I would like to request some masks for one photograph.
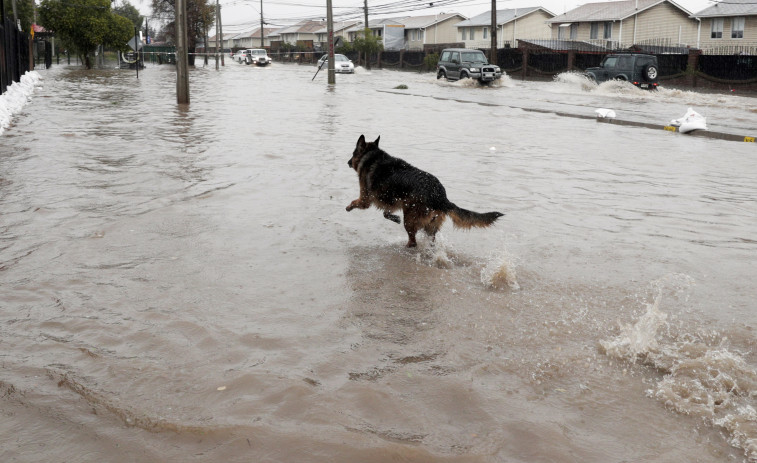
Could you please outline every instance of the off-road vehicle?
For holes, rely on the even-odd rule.
[[[487,83],[500,78],[502,74],[500,68],[495,65],[489,64],[485,55],[482,51],[473,49],[452,48],[443,50],[437,65],[437,79],[445,78],[451,81],[467,78],[476,79],[483,83]]]
[[[585,75],[599,83],[611,80],[622,80],[627,81],[643,89],[655,89],[658,85],[659,69],[656,56],[647,54],[625,53],[620,53],[616,54],[609,54],[604,58],[599,67],[587,68],[585,71]]]

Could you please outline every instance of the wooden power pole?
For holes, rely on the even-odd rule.
[[[335,73],[334,43],[333,17],[332,8],[332,0],[327,0],[327,21],[328,49],[328,84],[336,84]]]
[[[190,98],[188,72],[187,26],[187,17],[186,0],[176,0],[175,28],[176,30],[176,58],[177,80],[177,104],[190,104]]]
[[[262,48],[264,48],[264,29],[263,8],[263,0],[260,0],[260,41],[261,39],[260,46]]]
[[[497,63],[497,21],[496,0],[492,0],[491,11],[491,41],[490,60],[489,58],[490,63],[496,65]]]

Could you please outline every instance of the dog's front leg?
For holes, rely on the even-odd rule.
[[[371,200],[369,196],[366,192],[362,185],[361,186],[360,191],[360,195],[358,199],[354,200],[347,206],[346,211],[350,211],[356,208],[361,209],[365,209],[369,208],[371,204]]]

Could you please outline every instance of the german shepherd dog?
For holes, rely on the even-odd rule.
[[[434,241],[435,235],[443,224],[446,216],[450,216],[455,226],[460,228],[487,227],[505,214],[498,212],[477,213],[460,208],[447,199],[445,188],[435,176],[413,166],[401,159],[393,157],[379,148],[380,135],[374,142],[366,143],[364,135],[360,135],[348,166],[356,171],[359,178],[360,196],[346,207],[347,212],[355,208],[366,209],[373,205],[384,211],[383,217],[400,224],[400,217],[392,213],[401,209],[404,217],[404,226],[409,238],[407,247],[417,247],[416,234],[421,228]]]

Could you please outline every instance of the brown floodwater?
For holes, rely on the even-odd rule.
[[[623,462],[757,461],[757,148],[753,145],[608,124],[554,114],[592,115],[596,108],[613,108],[620,117],[664,124],[694,106],[713,127],[741,133],[757,127],[757,99],[665,89],[650,94],[617,82],[597,86],[571,74],[552,82],[521,82],[506,78],[493,88],[437,81],[432,74],[358,69],[330,88],[314,67],[276,63],[265,69],[229,63],[218,72],[211,66],[190,71],[191,105],[175,105],[175,68],[155,65],[142,72],[55,67],[45,72],[29,102],[0,136],[0,462]],[[506,213],[491,229],[459,231],[446,224],[433,247],[421,233],[418,248],[407,250],[405,230],[375,209],[344,211],[358,193],[357,176],[346,164],[360,134],[381,139],[382,149],[438,176],[452,201],[467,209]]]

